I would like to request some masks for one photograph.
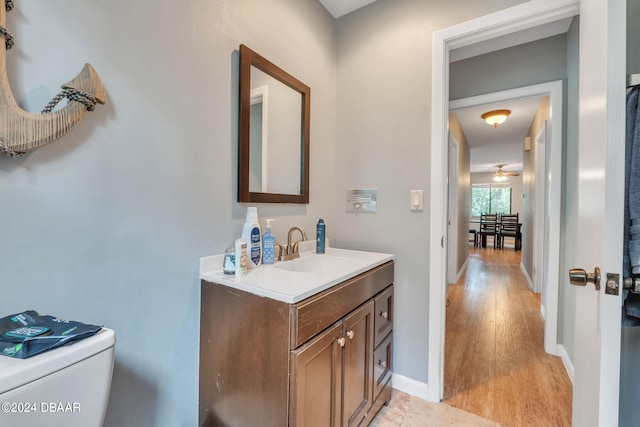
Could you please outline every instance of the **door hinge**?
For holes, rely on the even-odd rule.
[[[441,239],[441,248],[444,248],[444,236],[442,236]]]

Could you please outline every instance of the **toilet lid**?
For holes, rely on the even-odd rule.
[[[90,337],[56,349],[25,359],[15,359],[0,355],[0,394],[41,378],[94,355],[114,346],[116,340],[114,331],[103,327],[99,332]]]

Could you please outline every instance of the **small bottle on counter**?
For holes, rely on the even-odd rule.
[[[240,238],[235,241],[235,277],[238,278],[244,277],[246,275],[247,261],[247,242],[244,238]]]
[[[316,253],[319,254],[324,254],[325,252],[325,224],[322,218],[321,217],[318,221],[317,225],[316,246]]]
[[[229,274],[227,275],[235,274],[235,249],[230,247],[225,250],[223,265],[223,270],[224,274]]]

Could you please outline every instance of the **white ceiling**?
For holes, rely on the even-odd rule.
[[[471,163],[471,172],[478,172],[495,171],[497,165],[505,165],[504,170],[509,171],[521,171],[523,166],[523,150],[524,140],[528,132],[542,97],[516,99],[497,103],[465,108],[452,111],[457,115],[470,147]],[[506,121],[495,128],[485,123],[480,116],[484,113],[496,109],[507,109],[512,111]]]
[[[319,0],[330,13],[334,18],[338,18],[366,5],[374,2],[376,0]]]

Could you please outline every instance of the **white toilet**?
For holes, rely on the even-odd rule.
[[[45,426],[50,427],[100,427],[103,423],[108,401],[114,361],[115,332],[104,327],[95,335],[72,344],[25,359],[15,359],[0,355],[0,426],[23,427]]]

